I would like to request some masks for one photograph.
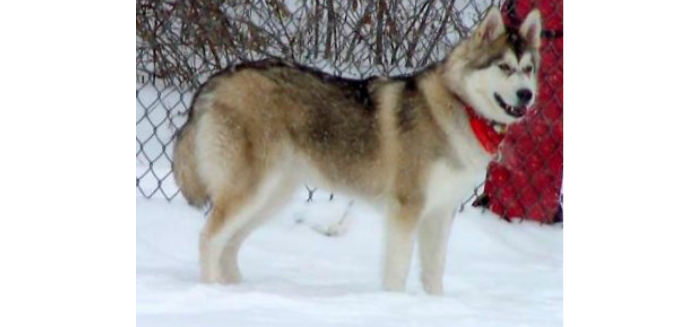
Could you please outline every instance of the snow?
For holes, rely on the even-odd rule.
[[[198,233],[205,220],[205,214],[188,206],[179,197],[170,203],[161,198],[145,199],[137,195],[137,321],[139,326],[478,326],[562,326],[563,304],[562,249],[563,227],[527,222],[507,223],[491,214],[470,208],[457,216],[451,236],[445,279],[445,296],[439,297],[425,295],[418,281],[418,261],[414,259],[406,293],[388,293],[381,291],[380,282],[383,228],[380,214],[357,202],[348,210],[346,231],[332,238],[319,233],[313,227],[329,228],[339,221],[348,208],[348,200],[340,197],[328,202],[326,195],[317,192],[313,202],[305,203],[307,192],[302,190],[273,221],[257,230],[244,244],[239,258],[244,281],[239,285],[209,285],[198,282]]]

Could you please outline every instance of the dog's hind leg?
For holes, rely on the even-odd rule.
[[[254,185],[250,185],[246,188],[241,188],[235,193],[228,191],[219,193],[229,195],[214,200],[214,208],[200,237],[200,256],[202,268],[202,281],[212,283],[237,283],[241,280],[237,262],[238,251],[245,237],[249,235],[252,230],[263,223],[275,213],[286,201],[296,185],[293,178],[279,170],[262,172],[259,179],[247,179],[257,181]]]
[[[426,215],[421,222],[419,228],[419,240],[418,238],[421,269],[421,279],[424,289],[428,294],[437,295],[441,295],[443,291],[442,279],[446,260],[446,255],[449,236],[455,213],[451,210],[437,210]]]
[[[294,177],[287,175],[286,176],[278,175],[269,177],[264,181],[257,198],[253,202],[258,204],[255,211],[250,213],[250,218],[246,220],[242,226],[230,235],[222,254],[222,276],[225,282],[239,283],[241,277],[238,260],[238,255],[243,241],[258,227],[262,225],[269,220],[287,203],[294,191],[299,186]]]
[[[249,195],[242,192],[235,194],[230,194],[224,197],[222,196],[213,200],[213,209],[200,235],[200,254],[201,276],[202,281],[208,283],[217,283],[236,282],[224,279],[221,265],[221,257],[228,240],[235,232],[243,226],[246,213],[244,212],[248,204]]]
[[[391,212],[388,216],[385,259],[384,268],[383,287],[387,291],[401,292],[405,290],[405,285],[409,270],[414,248],[415,238],[415,232],[422,206],[417,204],[410,203],[408,204],[402,204]]]

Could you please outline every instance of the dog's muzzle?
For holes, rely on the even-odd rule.
[[[519,118],[525,115],[527,110],[527,105],[530,101],[532,97],[530,90],[529,92],[529,96],[524,105],[517,106],[513,106],[509,105],[503,100],[499,94],[494,93],[494,97],[499,106],[509,115],[516,118]],[[518,96],[520,95],[518,91]]]

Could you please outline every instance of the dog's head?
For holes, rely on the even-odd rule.
[[[445,76],[448,87],[464,101],[471,105],[476,111],[486,118],[499,123],[506,124],[513,123],[523,116],[535,100],[537,92],[537,75],[540,63],[539,49],[541,42],[540,36],[542,28],[541,17],[538,10],[531,11],[518,29],[511,29],[505,26],[501,15],[497,8],[491,8],[484,19],[470,37],[459,44],[447,58]]]

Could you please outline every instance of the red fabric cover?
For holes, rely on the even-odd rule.
[[[520,123],[510,127],[501,148],[501,160],[490,165],[484,193],[488,198],[489,209],[505,218],[517,217],[543,222],[552,222],[559,208],[563,165],[563,0],[516,0],[514,4],[515,12],[514,17],[507,14],[508,4],[503,7],[503,15],[507,24],[518,25],[534,7],[541,9],[545,35],[542,39],[539,93],[535,105]]]

